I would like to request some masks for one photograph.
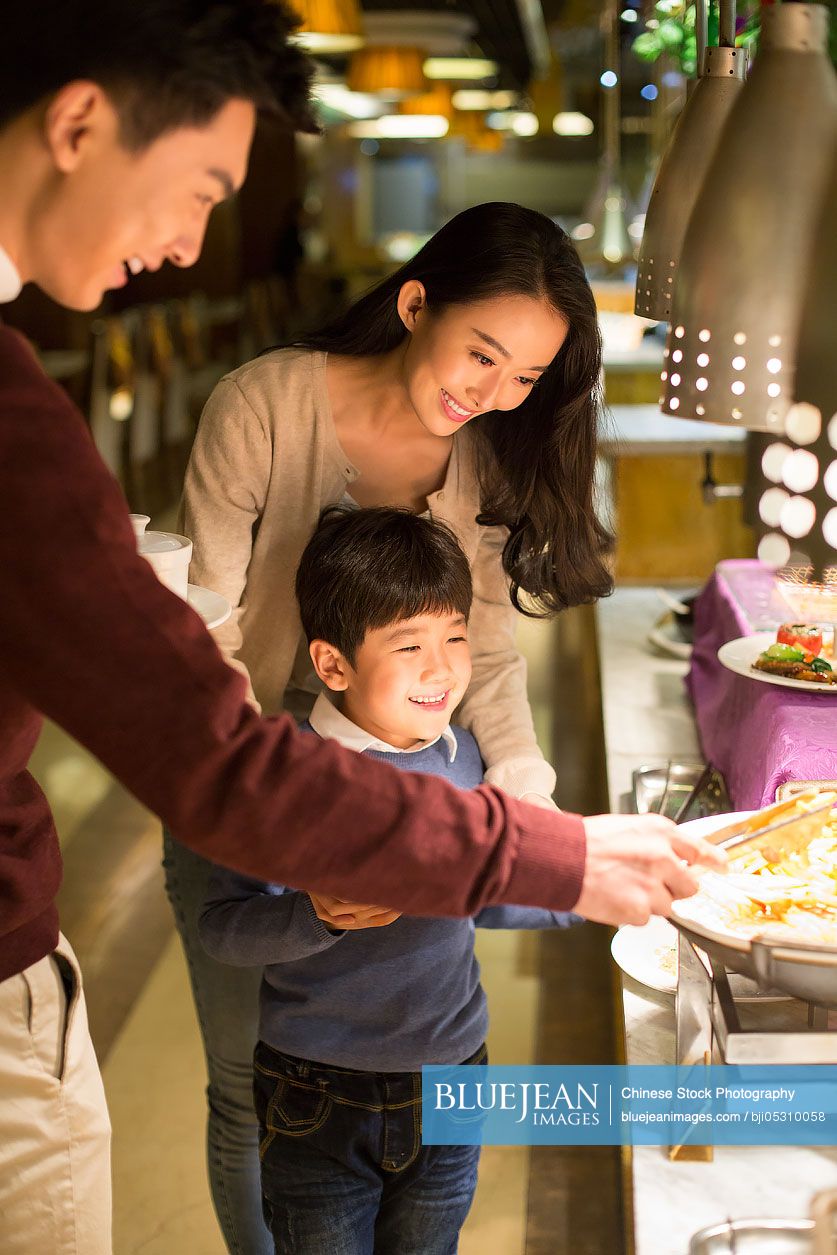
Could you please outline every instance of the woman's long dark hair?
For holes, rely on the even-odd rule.
[[[393,350],[408,334],[396,308],[401,285],[412,279],[423,283],[429,313],[500,296],[521,295],[544,299],[569,322],[569,333],[559,353],[523,402],[511,412],[491,411],[469,422],[477,438],[482,525],[505,525],[510,533],[502,555],[513,605],[531,617],[546,617],[570,606],[587,603],[612,592],[612,578],[605,559],[613,539],[596,515],[592,499],[600,394],[601,340],[593,297],[578,255],[566,233],[544,215],[512,203],[495,202],[463,210],[436,233],[411,260],[361,298],[331,323],[298,341],[301,347],[356,357],[375,356]]]

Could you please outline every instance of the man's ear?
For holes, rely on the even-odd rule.
[[[316,672],[321,681],[330,689],[334,691],[345,691],[348,687],[349,681],[348,676],[349,666],[342,654],[333,646],[322,640],[313,640],[309,646],[309,653]]]
[[[418,279],[411,279],[404,283],[399,292],[397,303],[398,314],[407,330],[412,333],[415,329],[417,319],[426,306],[426,293],[423,285]]]
[[[113,139],[118,139],[119,119],[113,104],[99,85],[91,81],[80,80],[64,85],[52,99],[46,109],[43,126],[44,140],[59,171],[68,175],[76,168],[82,158],[89,139],[97,131],[104,131]]]

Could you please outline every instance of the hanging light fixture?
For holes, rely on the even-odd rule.
[[[364,43],[360,10],[357,0],[294,0],[294,8],[303,20],[293,37],[293,41],[315,54],[344,53],[359,49]]]
[[[720,0],[719,47],[705,47],[707,0],[697,0],[697,28],[699,77],[680,115],[660,165],[647,208],[638,261],[635,312],[639,315],[665,322],[669,321],[676,269],[690,217],[728,115],[744,82],[747,51],[734,46],[735,0]]]
[[[615,0],[607,0],[601,18],[605,44],[605,68],[600,77],[603,93],[603,149],[594,190],[585,211],[585,220],[572,233],[582,261],[592,269],[619,273],[632,259],[632,246],[627,229],[626,214],[627,200],[621,184],[621,100],[619,44],[619,18]]]
[[[816,218],[829,172],[823,154],[831,153],[837,128],[837,81],[826,52],[828,28],[827,11],[819,4],[789,2],[762,9],[761,48],[750,77],[735,101],[688,226],[677,274],[665,363],[663,409],[667,413],[766,431],[782,431],[793,390],[796,333]]]
[[[447,134],[449,127],[448,119],[440,115],[429,115],[423,114],[409,115],[397,113],[366,121],[350,123],[347,130],[352,137],[361,139],[390,140],[410,140],[439,139]]]
[[[560,61],[551,54],[547,72],[543,77],[533,79],[528,90],[532,111],[537,118],[538,130],[541,135],[553,135],[553,120],[565,111],[566,96],[563,71]]]
[[[365,93],[376,93],[386,100],[399,101],[426,91],[428,86],[423,73],[424,51],[418,47],[380,45],[363,48],[353,54],[348,68],[347,85],[351,91]]]
[[[478,112],[470,109],[461,111],[455,107],[452,121],[447,138],[463,140],[470,151],[484,153],[495,153],[502,151],[504,139],[503,132],[487,127],[485,112]]]
[[[446,80],[456,82],[479,81],[495,78],[499,72],[499,64],[494,60],[473,56],[431,56],[424,61],[424,73],[427,78],[435,80]]]
[[[801,320],[796,338],[797,358],[794,404],[787,413],[785,437],[769,446],[762,458],[766,481],[759,506],[762,522],[771,529],[760,542],[759,555],[774,565],[793,564],[780,574],[780,588],[796,614],[808,621],[837,620],[837,357],[834,340],[834,279],[837,274],[837,145],[831,161],[831,170],[804,288]]]
[[[399,112],[406,115],[429,115],[445,117],[450,123],[453,117],[452,92],[448,84],[440,82],[431,85],[430,90],[404,100],[399,107]]]

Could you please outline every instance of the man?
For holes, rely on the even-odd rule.
[[[26,1252],[104,1255],[109,1251],[109,1126],[74,957],[59,932],[54,900],[60,877],[60,857],[48,804],[25,768],[45,715],[80,740],[187,844],[211,859],[262,879],[384,904],[414,914],[465,915],[497,902],[570,909],[605,922],[641,922],[694,890],[696,881],[682,863],[717,857],[660,818],[577,817],[533,808],[486,787],[463,794],[437,780],[408,775],[297,733],[288,717],[261,721],[245,702],[243,679],[225,664],[196,615],[162,587],[136,551],[124,500],[96,454],[83,420],[14,333],[0,327],[0,890],[0,1241],[4,1255]],[[9,301],[28,280],[71,308],[91,309],[130,272],[196,260],[212,206],[242,185],[257,109],[278,114],[291,126],[310,129],[307,62],[288,42],[289,16],[267,0],[31,0],[15,9],[0,38],[0,300]]]

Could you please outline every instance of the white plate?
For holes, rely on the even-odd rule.
[[[678,978],[677,959],[677,931],[668,921],[660,917],[653,917],[646,926],[638,927],[624,924],[615,934],[611,943],[611,954],[621,970],[641,984],[664,993],[675,993]]]
[[[207,628],[212,629],[222,625],[230,617],[232,610],[230,603],[222,596],[206,588],[189,584],[187,597],[188,603],[202,618]]]
[[[647,640],[663,653],[679,659],[690,660],[692,653],[692,645],[685,641],[680,634],[672,612],[668,611],[658,619],[653,628],[649,631]]]
[[[805,692],[825,692],[837,697],[837,685],[798,680],[754,669],[752,665],[758,656],[771,644],[775,643],[775,633],[763,632],[729,641],[718,652],[718,659],[725,667],[735,673],[754,680],[790,688]]]

